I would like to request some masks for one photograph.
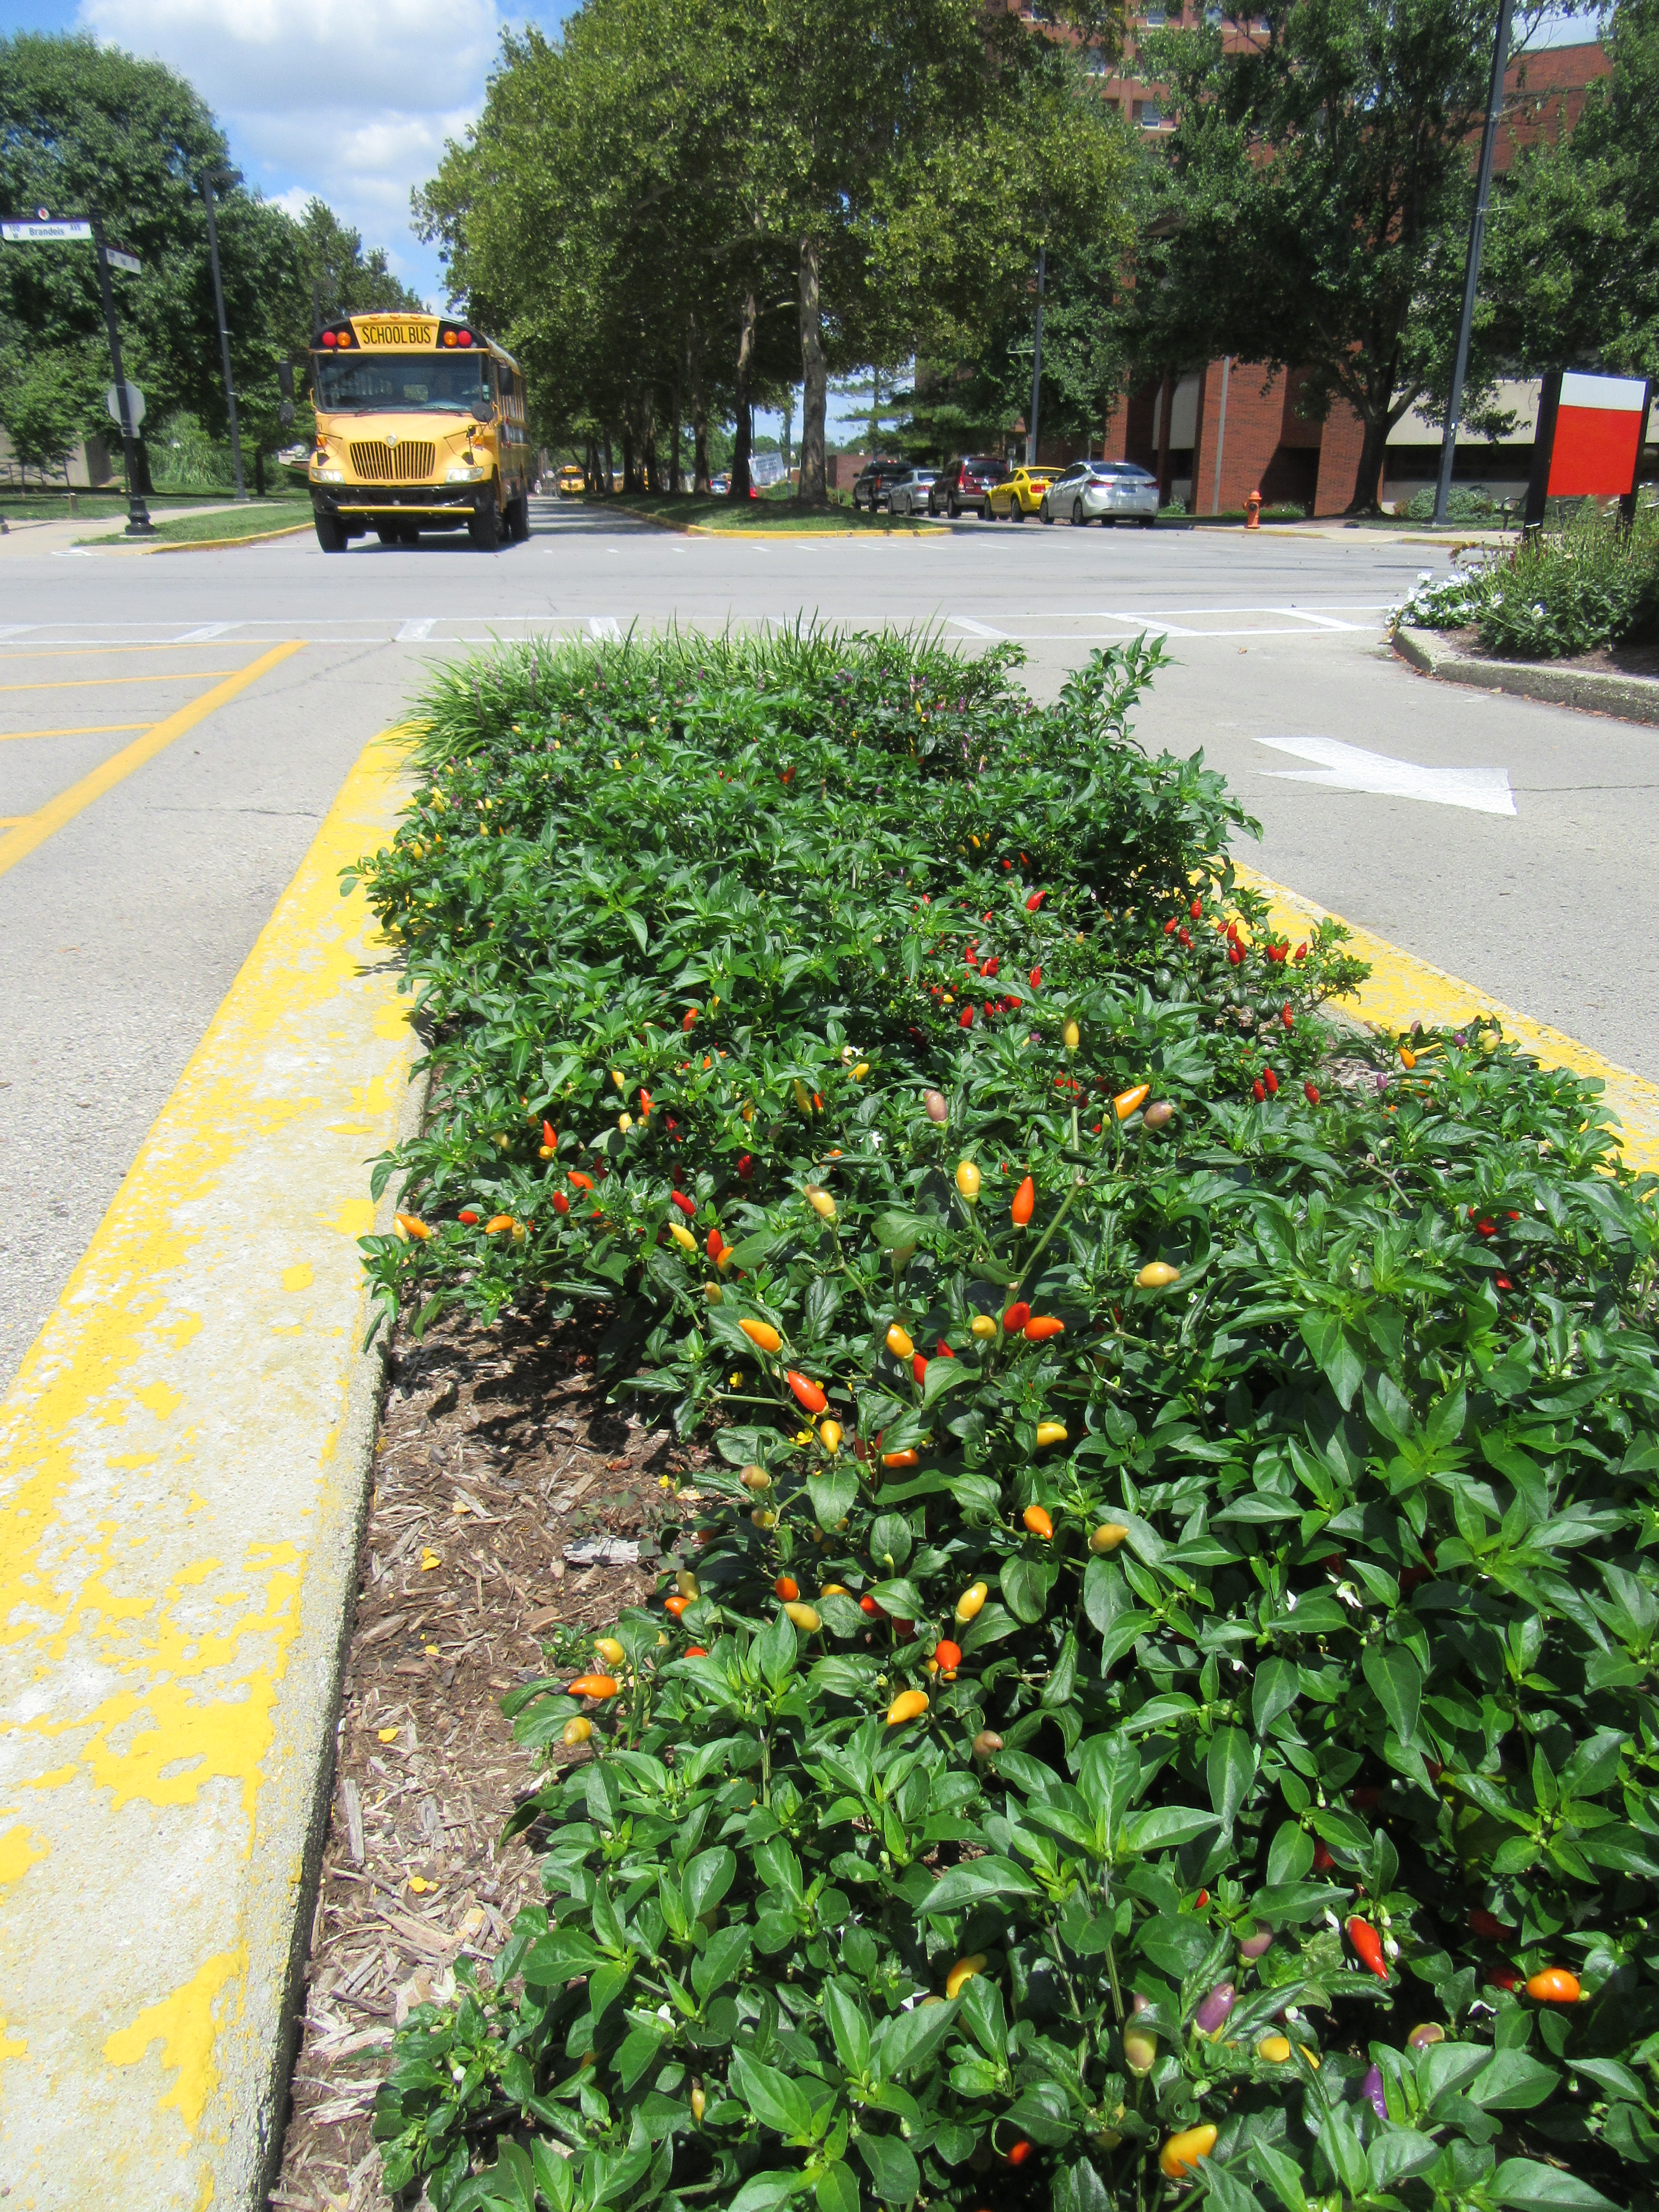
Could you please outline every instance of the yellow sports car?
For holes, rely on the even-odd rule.
[[[1022,466],[988,492],[986,503],[987,520],[1011,519],[1017,521],[1040,510],[1044,495],[1054,480],[1055,470]]]

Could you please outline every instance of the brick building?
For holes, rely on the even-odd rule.
[[[1262,367],[1230,357],[1175,371],[1126,395],[1103,427],[1104,456],[1134,460],[1157,473],[1164,499],[1200,515],[1238,511],[1249,490],[1260,489],[1266,503],[1298,506],[1320,517],[1340,513],[1352,498],[1364,426],[1340,400],[1322,422],[1304,420],[1297,405],[1305,375],[1297,368],[1269,377]],[[1576,125],[1589,87],[1611,69],[1606,49],[1593,40],[1542,51],[1512,61],[1506,74],[1506,111],[1494,155],[1499,174],[1522,148],[1567,134]],[[1529,471],[1539,388],[1535,382],[1506,385],[1499,396],[1517,419],[1510,437],[1499,447],[1460,438],[1455,472],[1459,484],[1478,485],[1497,497],[1521,495]],[[1389,446],[1378,494],[1384,505],[1401,504],[1437,476],[1443,425],[1413,410],[1398,424]],[[1175,127],[1161,85],[1135,73],[1133,36],[1116,72],[1100,71],[1102,93],[1139,130],[1164,135]],[[1228,47],[1243,51],[1266,32],[1265,22],[1228,16],[1224,34]],[[1144,27],[1181,24],[1184,0],[1140,15]],[[1077,441],[1042,441],[1040,458],[1058,464],[1079,456]],[[1187,0],[1184,21],[1224,22],[1221,8]],[[1050,22],[1042,8],[1006,6],[1039,30]]]

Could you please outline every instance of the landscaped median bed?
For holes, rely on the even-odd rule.
[[[513,649],[446,671],[425,701],[424,777],[393,848],[362,865],[373,904],[404,940],[434,1046],[429,1124],[403,1152],[400,1237],[365,1242],[386,1315],[604,1312],[599,1360],[617,1396],[712,1449],[696,1516],[665,1522],[659,1588],[592,1655],[504,1700],[548,1777],[514,1823],[541,1855],[544,1890],[474,1989],[411,2016],[376,2108],[391,2188],[424,2183],[443,2209],[946,2205],[1138,2212],[1189,2193],[1224,2209],[1651,2205],[1659,1824],[1653,1718],[1656,1222],[1583,1082],[1529,1065],[1494,1030],[1355,1042],[1317,1012],[1354,974],[1334,929],[1287,945],[1231,882],[1224,842],[1243,817],[1202,761],[1146,760],[1126,722],[1156,653],[1099,655],[1043,710],[1018,691],[1009,651],[963,662],[926,642],[801,635],[775,642]]]

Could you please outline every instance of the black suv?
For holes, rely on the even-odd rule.
[[[1011,472],[1009,464],[1000,456],[981,454],[959,457],[951,460],[933,485],[929,494],[929,513],[934,515],[946,511],[954,520],[965,509],[972,509],[983,518],[988,513],[987,496],[992,487],[1006,480]]]
[[[852,491],[853,507],[866,507],[872,515],[877,510],[881,496],[895,480],[908,472],[914,464],[906,460],[877,458],[866,462],[854,483]]]

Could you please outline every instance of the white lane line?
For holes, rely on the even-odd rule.
[[[597,639],[620,641],[622,634],[619,621],[614,617],[591,616],[588,619],[588,627],[591,635]]]
[[[32,624],[9,624],[0,626],[0,639],[8,639],[26,635],[40,626]]]
[[[957,615],[947,618],[954,624],[972,635],[986,640],[1002,641],[1006,640],[1007,633],[993,628],[971,618]]]
[[[1175,636],[1190,636],[1197,634],[1171,621],[1168,617],[1152,612],[1146,614],[1127,613],[1120,611],[1104,610],[1100,612],[1099,618],[1125,623],[1135,628],[1154,629],[1163,635]]]
[[[436,617],[410,618],[404,622],[396,634],[395,641],[400,643],[416,642],[429,637],[435,625]]]
[[[1269,608],[1266,611],[1306,622],[1330,630],[1344,631],[1355,629],[1358,625],[1340,620],[1334,617],[1293,606]]]
[[[184,632],[173,641],[179,644],[208,641],[226,635],[242,625],[233,622],[222,622],[205,624]]]
[[[1255,742],[1292,757],[1321,763],[1317,768],[1291,771],[1256,771],[1267,777],[1367,793],[1404,798],[1488,813],[1515,816],[1517,811],[1506,769],[1496,765],[1437,766],[1404,761],[1318,735],[1291,738],[1258,738]]]

